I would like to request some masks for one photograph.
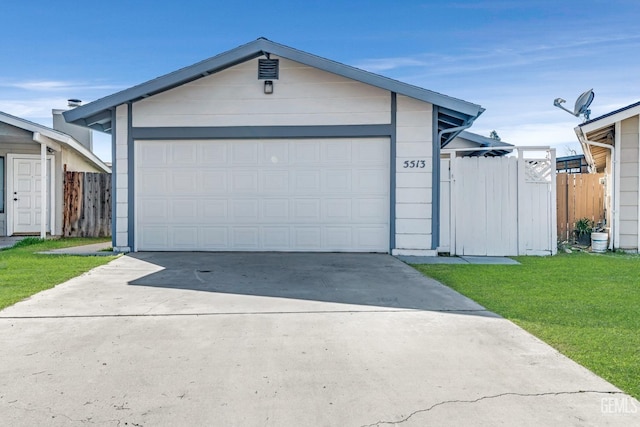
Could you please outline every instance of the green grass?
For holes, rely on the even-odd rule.
[[[20,241],[11,248],[0,250],[0,310],[43,290],[51,288],[69,279],[77,276],[95,267],[105,264],[116,257],[109,256],[98,256],[44,255],[35,252],[108,241],[110,239],[82,238],[74,238],[54,240],[43,240],[36,238],[27,238]]]
[[[636,398],[640,397],[640,255],[575,253],[546,257],[516,257],[522,265],[425,265],[413,266],[426,275],[432,277],[515,323]]]

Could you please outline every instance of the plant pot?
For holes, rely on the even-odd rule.
[[[592,252],[600,253],[604,253],[607,249],[608,233],[604,232],[592,232],[590,238],[591,236],[591,242]]]
[[[576,240],[578,245],[585,246],[589,246],[591,243],[591,237],[589,233],[583,233],[581,234],[576,232]]]

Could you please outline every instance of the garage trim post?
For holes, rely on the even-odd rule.
[[[133,116],[133,103],[128,101],[127,132],[127,143],[128,183],[127,187],[128,197],[128,245],[131,251],[135,251],[134,231],[135,223],[135,205],[135,160],[134,139],[132,130]]]
[[[391,92],[391,106],[390,110],[391,114],[390,121],[391,121],[390,144],[390,191],[389,195],[390,199],[389,207],[390,211],[389,216],[389,230],[390,234],[389,241],[389,254],[396,246],[396,227],[395,223],[396,203],[396,160],[397,125],[397,92]]]
[[[439,107],[433,104],[432,133],[432,172],[431,176],[432,182],[432,210],[431,231],[432,235],[431,250],[437,250],[440,238],[440,178],[441,174],[440,167],[440,142],[438,130],[438,123]]]

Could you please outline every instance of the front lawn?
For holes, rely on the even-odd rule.
[[[561,352],[636,398],[640,397],[640,255],[575,253],[546,257],[515,257],[523,265],[419,265],[413,266],[426,275],[432,277],[476,301],[492,311],[512,321],[554,347]]]
[[[69,279],[77,276],[95,267],[105,264],[116,257],[110,256],[91,256],[45,255],[35,254],[38,252],[61,248],[110,241],[107,239],[70,238],[66,239],[44,241],[33,238],[29,238],[17,243],[14,247],[0,250],[0,310],[45,289],[49,289]]]

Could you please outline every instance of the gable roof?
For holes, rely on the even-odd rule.
[[[67,122],[96,129],[107,133],[111,132],[111,109],[128,102],[134,102],[223,70],[266,54],[272,54],[325,71],[436,105],[442,108],[442,119],[439,123],[439,130],[470,124],[485,110],[479,105],[475,104],[392,79],[327,59],[280,44],[270,41],[263,37],[251,42],[192,65],[178,70],[63,113]]]
[[[614,145],[615,123],[619,122],[634,116],[640,115],[640,102],[636,102],[585,122],[575,127],[574,131],[582,147],[587,162],[593,171],[601,171],[605,170],[607,157],[609,150],[605,147],[589,144],[589,142],[596,142],[601,144]]]
[[[73,138],[66,134],[45,126],[9,114],[4,112],[0,111],[0,122],[31,132],[35,135],[39,134],[73,150],[85,158],[96,167],[107,173],[111,173],[111,169],[92,152]],[[39,142],[35,138],[33,142]]]
[[[589,120],[577,126],[582,129],[586,132],[588,132],[601,127],[606,126],[633,116],[640,114],[640,102],[637,102]]]

